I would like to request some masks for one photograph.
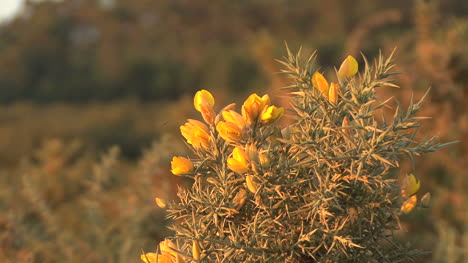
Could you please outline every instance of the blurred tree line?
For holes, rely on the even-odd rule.
[[[320,50],[322,63],[339,60],[347,34],[363,17],[390,8],[400,8],[403,13],[409,4],[407,0],[386,1],[362,0],[355,1],[337,0],[320,1],[316,0],[255,0],[251,1],[211,0],[85,0],[47,1],[27,0],[20,15],[0,26],[0,101],[5,102],[28,100],[39,102],[63,101],[70,102],[84,102],[90,100],[106,101],[129,97],[145,100],[173,99],[184,93],[191,93],[202,88],[227,88],[231,90],[251,90],[268,80],[252,53],[251,46],[259,32],[265,31],[272,35],[280,57],[283,41],[306,44]],[[468,13],[468,1],[446,0],[441,2],[441,9],[461,15]],[[394,28],[394,33],[404,29],[409,20],[404,21]]]

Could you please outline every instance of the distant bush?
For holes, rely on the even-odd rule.
[[[67,143],[60,140],[50,140],[21,163],[17,169],[4,171],[0,175],[0,209],[4,212],[0,213],[0,262],[8,263],[75,262],[100,263],[107,262],[131,262],[137,257],[141,248],[152,249],[151,242],[155,238],[161,238],[168,232],[165,228],[165,212],[152,206],[151,192],[171,199],[176,183],[182,184],[181,178],[174,178],[167,175],[164,166],[173,154],[180,154],[183,149],[179,149],[171,137],[165,137],[146,152],[138,166],[127,163],[119,159],[119,149],[115,146],[99,158],[75,141]]]

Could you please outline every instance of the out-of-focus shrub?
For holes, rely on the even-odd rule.
[[[24,159],[17,169],[4,171],[0,175],[0,208],[2,212],[0,218],[0,261],[5,263],[14,262],[132,262],[142,248],[151,249],[151,242],[168,232],[164,227],[164,211],[154,206],[153,195],[172,197],[177,183],[182,185],[183,181],[176,182],[167,173],[165,165],[172,154],[180,153],[184,150],[170,137],[165,137],[146,152],[139,165],[130,164],[119,159],[119,149],[115,146],[99,157],[87,150],[77,141],[66,142],[55,139],[48,140],[30,157]]]

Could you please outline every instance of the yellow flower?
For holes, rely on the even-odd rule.
[[[141,257],[142,261],[146,263],[173,263],[173,257],[177,258],[176,259],[175,263],[184,263],[184,261],[180,255],[174,250],[172,250],[177,248],[175,244],[171,241],[167,239],[159,243],[160,250],[161,254],[151,253],[142,254]],[[157,262],[156,260],[157,257]]]
[[[248,125],[252,125],[256,123],[258,118],[264,109],[266,107],[270,104],[270,100],[268,95],[264,95],[263,97],[259,97],[256,93],[250,95],[244,103],[242,107],[242,115]]]
[[[146,263],[155,263],[156,261],[156,253],[145,253],[147,254],[142,254],[141,256],[141,260]]]
[[[215,102],[214,98],[211,93],[206,90],[201,90],[196,93],[194,97],[194,105],[196,110],[200,112],[201,112],[203,118],[207,123],[212,124],[214,123],[215,115],[213,108]]]
[[[156,261],[156,253],[147,253],[141,255],[141,260],[146,263],[171,263],[173,262],[170,254],[161,254],[157,255],[158,261]]]
[[[254,180],[253,176],[249,175],[246,176],[246,181],[247,187],[249,190],[250,191],[255,194],[257,191],[258,187],[258,183]]]
[[[167,205],[165,200],[160,198],[155,198],[155,203],[161,208],[165,208]]]
[[[175,263],[184,263],[184,262],[183,258],[173,249],[177,249],[177,247],[171,240],[167,239],[163,240],[165,241],[160,242],[159,247],[160,245],[160,250],[162,255],[168,255],[171,260],[172,261],[162,261],[165,262],[169,263],[173,262],[171,257],[171,255],[176,258]]]
[[[358,70],[358,64],[354,57],[350,56],[348,56],[342,63],[338,71],[338,75],[339,79],[342,79],[349,78],[356,74]]]
[[[270,107],[265,107],[261,114],[260,120],[261,118],[262,123],[267,124],[275,121],[282,117],[284,113],[284,109],[283,107],[269,106]]]
[[[241,114],[238,113],[233,110],[222,111],[222,115],[225,121],[228,122],[236,124],[241,130],[244,130],[246,123],[244,119]]]
[[[189,159],[182,157],[173,157],[173,158],[171,162],[171,166],[172,170],[171,171],[174,175],[178,175],[185,174],[192,172],[194,168],[193,165],[193,164]]]
[[[412,211],[415,207],[417,202],[417,198],[416,195],[413,195],[402,204],[401,208],[401,212],[405,213],[406,214]]]
[[[197,149],[203,148],[203,149],[207,150],[211,148],[211,142],[209,132],[207,126],[201,122],[193,119],[189,119],[188,122],[181,126],[180,129],[183,136],[184,136],[188,143],[192,145]]]
[[[327,99],[329,95],[329,87],[328,82],[322,74],[318,72],[316,72],[312,77],[312,82],[315,88],[319,90],[322,93],[323,97],[324,95]]]
[[[199,260],[200,258],[200,256],[201,252],[200,247],[198,243],[198,241],[194,240],[193,239],[192,250],[192,256],[195,260]]]
[[[420,187],[420,181],[412,174],[410,174],[406,176],[403,182],[403,186],[401,191],[401,195],[404,197],[408,197],[415,194],[419,189]]]
[[[216,127],[216,129],[221,137],[227,141],[230,142],[238,142],[241,138],[243,134],[243,131],[236,124],[229,122],[219,121]]]
[[[176,251],[173,249],[177,249],[176,245],[170,240],[169,239],[165,239],[165,240],[160,242],[159,246],[160,248],[161,254],[168,254],[173,256],[177,256],[178,255]]]
[[[330,84],[329,93],[329,100],[332,104],[336,104],[338,98],[338,94],[339,86],[337,84],[333,83]]]
[[[232,158],[228,158],[227,163],[228,163],[228,167],[233,171],[241,174],[247,172],[249,169],[248,164],[249,166],[249,160],[247,154],[241,149],[237,147],[235,147],[232,154]]]

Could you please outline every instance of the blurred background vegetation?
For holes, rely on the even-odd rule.
[[[168,232],[165,228],[164,212],[154,205],[153,197],[175,198],[176,185],[183,185],[183,180],[170,174],[169,163],[173,154],[187,154],[178,127],[188,118],[199,118],[192,107],[192,97],[196,90],[205,89],[213,92],[219,105],[241,101],[251,92],[278,94],[287,81],[277,73],[281,66],[274,60],[285,55],[285,41],[295,51],[301,46],[308,52],[318,50],[318,62],[328,74],[350,53],[362,62],[360,51],[371,59],[381,51],[387,55],[396,47],[396,71],[405,73],[396,77],[401,89],[386,88],[376,91],[383,96],[396,96],[407,106],[412,95],[418,99],[431,86],[430,98],[419,115],[433,118],[424,122],[421,134],[439,135],[443,142],[461,140],[459,144],[402,166],[401,173],[413,171],[422,181],[422,193],[431,191],[433,198],[431,207],[403,217],[401,237],[420,249],[433,251],[419,262],[467,262],[468,256],[468,143],[465,139],[468,135],[468,0],[354,0],[293,0],[156,0],[26,0],[19,14],[0,25],[0,211],[0,262],[138,262],[141,250],[150,251]]]

